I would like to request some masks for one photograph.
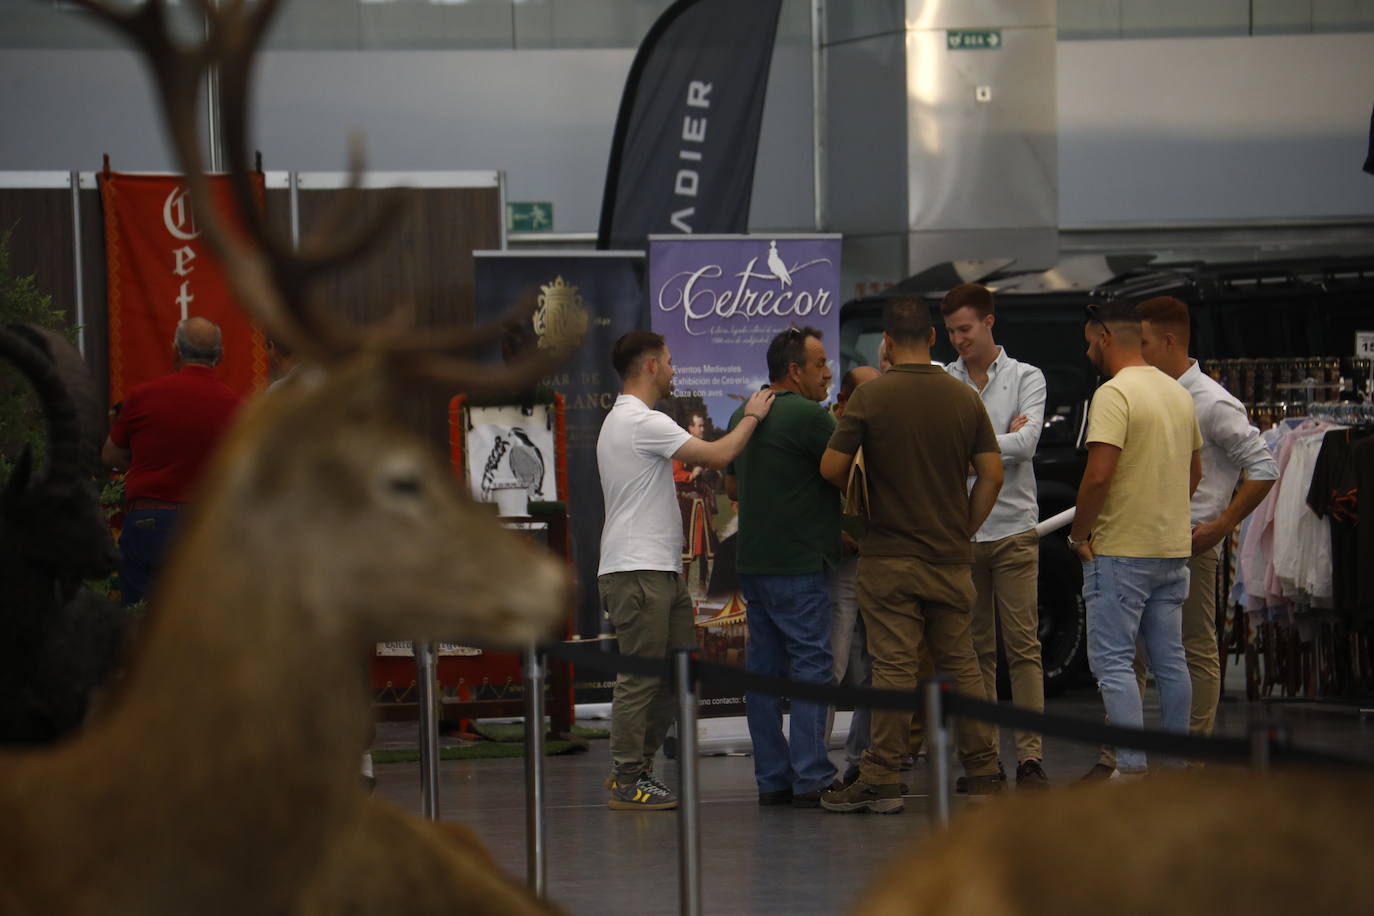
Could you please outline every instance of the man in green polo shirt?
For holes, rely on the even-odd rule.
[[[840,561],[840,495],[819,473],[820,461],[836,423],[822,406],[832,377],[818,329],[789,328],[775,337],[766,353],[771,388],[776,396],[769,416],[727,471],[726,492],[740,503],[737,561],[741,591],[747,602],[748,637],[747,666],[749,671],[826,685],[833,682],[831,639],[832,604],[830,574]],[[781,699],[766,694],[746,693],[746,714],[753,747],[759,804],[818,808],[821,792],[834,785],[836,771],[826,752],[826,704],[793,699],[789,742],[783,736]],[[730,420],[731,430],[745,418],[747,407],[741,407]]]

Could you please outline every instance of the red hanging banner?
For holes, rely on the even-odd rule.
[[[245,396],[266,386],[268,376],[266,341],[233,297],[220,263],[195,223],[189,193],[180,175],[135,175],[104,171],[99,176],[104,215],[107,261],[107,294],[109,330],[110,401],[118,404],[135,385],[169,374],[174,369],[172,342],[177,323],[187,317],[203,316],[221,326],[223,337],[223,357],[215,372],[223,382]],[[211,176],[210,181],[214,203],[221,213],[232,213],[230,184],[225,176]],[[263,206],[266,191],[262,173],[251,175],[259,207]]]

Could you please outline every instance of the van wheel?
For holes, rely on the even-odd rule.
[[[1085,679],[1087,669],[1085,605],[1082,596],[1082,564],[1060,537],[1041,538],[1040,547],[1038,587],[1039,636],[1041,647],[1046,693],[1053,696]]]

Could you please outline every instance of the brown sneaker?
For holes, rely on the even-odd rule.
[[[1049,788],[1049,783],[1040,761],[1036,759],[1028,759],[1018,764],[1016,772],[1016,789],[1044,789]]]
[[[868,812],[882,814],[897,814],[904,810],[904,803],[898,783],[879,785],[869,785],[861,779],[844,788],[825,792],[820,796],[820,806],[828,811],[846,813]]]
[[[1103,782],[1117,778],[1120,775],[1116,769],[1099,762],[1094,765],[1079,781],[1080,784],[1089,784]]]

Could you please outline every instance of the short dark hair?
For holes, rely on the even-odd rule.
[[[906,297],[892,299],[885,304],[883,311],[883,329],[898,346],[928,345],[930,332],[933,327],[929,305],[923,300],[917,298]]]
[[[612,346],[611,357],[614,368],[623,380],[627,379],[632,372],[636,371],[644,355],[653,352],[660,352],[665,349],[665,338],[660,334],[651,331],[635,330],[622,335]]]
[[[809,326],[799,327],[793,326],[777,334],[770,343],[766,356],[766,363],[770,382],[780,381],[786,377],[788,369],[792,364],[805,364],[805,342],[807,338],[822,339],[822,331]]]
[[[953,287],[943,298],[940,308],[941,315],[946,317],[965,307],[973,308],[980,319],[995,313],[994,296],[988,288],[976,283],[966,283]]]
[[[1110,300],[1104,303],[1091,303],[1086,308],[1086,321],[1095,322],[1104,326],[1115,324],[1120,325],[1131,325],[1138,329],[1140,317],[1134,305],[1124,300]]]
[[[1178,337],[1186,341],[1191,330],[1189,309],[1186,303],[1174,297],[1162,296],[1152,298],[1137,305],[1136,310],[1139,318],[1173,333]]]

